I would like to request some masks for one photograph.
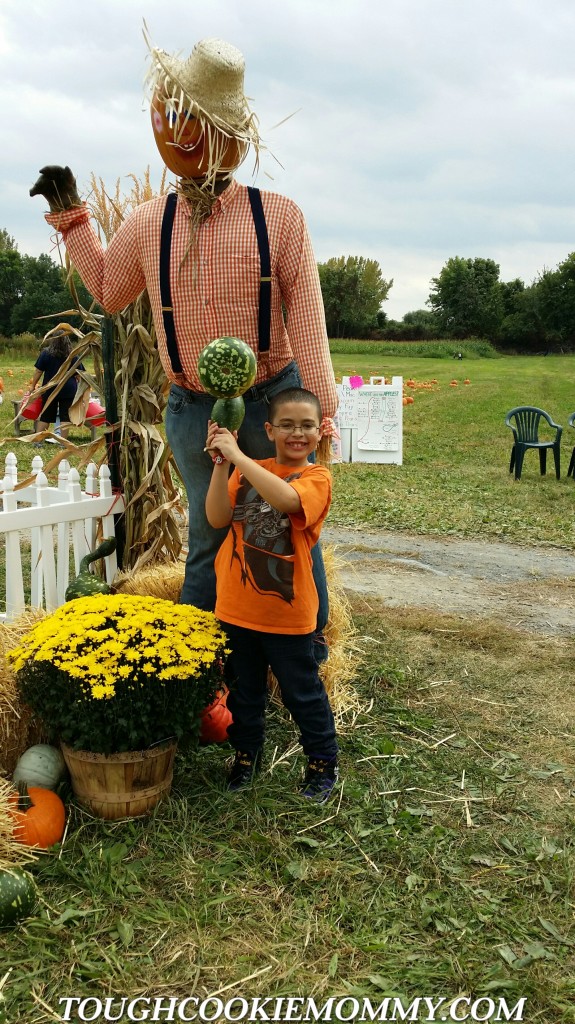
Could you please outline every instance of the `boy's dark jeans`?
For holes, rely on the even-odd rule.
[[[229,639],[229,646],[232,652],[228,659],[227,672],[230,689],[227,704],[234,720],[227,733],[236,750],[255,752],[263,746],[265,734],[265,717],[268,695],[267,678],[269,665],[278,681],[283,702],[300,730],[300,742],[306,755],[335,758],[338,750],[334,718],[324,686],[319,676],[313,648],[314,634],[286,634],[266,633],[243,628],[223,622],[223,627]]]

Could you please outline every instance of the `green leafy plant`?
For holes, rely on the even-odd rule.
[[[214,615],[191,606],[139,596],[121,595],[93,595],[68,602],[35,625],[8,656],[14,664],[21,698],[35,711],[52,734],[74,748],[105,754],[144,749],[166,738],[189,734],[193,740],[198,738],[201,712],[222,683],[222,667],[225,650],[225,636]]]

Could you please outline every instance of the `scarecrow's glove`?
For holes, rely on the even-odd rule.
[[[56,165],[50,165],[42,168],[38,180],[30,190],[30,196],[43,195],[49,203],[51,212],[60,212],[75,206],[80,206],[81,202],[76,186],[76,180],[70,168]]]

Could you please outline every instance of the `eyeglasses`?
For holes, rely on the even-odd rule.
[[[271,425],[278,430],[281,436],[288,436],[300,431],[307,436],[314,436],[319,429],[319,425],[308,422],[297,424],[287,421],[283,421],[277,424],[271,423]]]

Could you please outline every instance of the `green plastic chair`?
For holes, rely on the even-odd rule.
[[[575,478],[575,445],[572,452],[568,470],[567,474],[568,478],[571,474]],[[573,428],[575,428],[575,412],[569,416],[568,421],[568,425]]]
[[[556,477],[560,479],[560,442],[563,428],[552,420],[548,413],[536,407],[524,406],[515,408],[506,413],[505,424],[513,431],[514,443],[512,449],[509,470],[510,474],[515,468],[515,479],[520,480],[525,452],[530,448],[539,450],[540,469],[541,475],[546,475],[546,458],[548,449],[553,449]],[[555,428],[556,433],[553,441],[539,441],[539,425],[541,418],[545,419],[551,428]]]

